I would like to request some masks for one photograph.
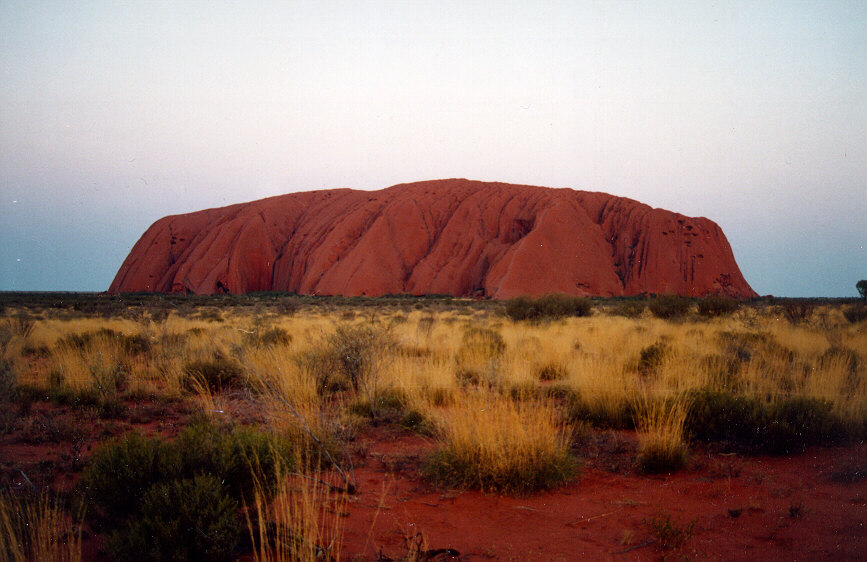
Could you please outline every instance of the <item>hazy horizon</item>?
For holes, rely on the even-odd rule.
[[[714,6],[685,2],[626,3],[264,2],[251,5],[223,2],[1,2],[0,10],[0,290],[105,291],[132,246],[149,225],[161,217],[297,191],[331,188],[381,189],[400,183],[453,177],[606,192],[691,216],[705,216],[722,226],[746,280],[760,295],[856,297],[855,282],[867,278],[867,33],[867,2],[742,2]]]

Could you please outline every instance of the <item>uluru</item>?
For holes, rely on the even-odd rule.
[[[108,292],[178,292],[200,294],[281,291],[312,295],[379,296],[389,294],[445,294],[463,297],[509,298],[521,295],[560,293],[588,296],[627,296],[647,294],[677,294],[685,296],[725,295],[738,298],[757,296],[740,272],[727,239],[718,225],[705,217],[693,218],[606,193],[455,179],[400,184],[377,191],[339,189],[292,193],[251,202],[161,218],[146,230],[123,263]]]

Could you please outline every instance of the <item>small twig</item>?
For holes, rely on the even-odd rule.
[[[36,487],[27,476],[21,469],[18,469],[18,471],[24,479],[29,488],[32,493],[36,493],[37,492],[37,488]]]
[[[631,551],[646,547],[647,546],[656,542],[656,539],[651,538],[643,543],[636,545],[614,552],[614,554],[618,554],[627,553]]]
[[[567,522],[565,526],[571,527],[575,527],[580,524],[588,522],[595,519],[608,516],[618,512],[624,508],[620,507],[618,509],[608,512],[585,518],[582,518],[575,521]]]

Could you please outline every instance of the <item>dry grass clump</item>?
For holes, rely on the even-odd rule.
[[[644,397],[638,404],[636,410],[636,428],[639,440],[639,452],[638,463],[642,470],[649,473],[662,473],[675,471],[685,466],[687,459],[687,447],[684,441],[684,425],[690,406],[685,400],[677,398],[666,400]]]
[[[490,386],[495,385],[499,364],[499,360],[506,348],[506,343],[498,330],[482,326],[469,326],[464,329],[460,346],[455,354],[456,370],[456,375],[460,384],[471,385],[484,384]]]
[[[474,393],[467,395],[442,415],[440,430],[440,446],[427,461],[424,471],[428,478],[441,485],[517,494],[555,487],[572,478],[576,472],[576,461],[569,453],[565,426],[552,406],[542,402],[526,402],[519,404],[487,395]]]
[[[287,473],[278,465],[275,471],[275,478],[278,483],[275,494],[257,486],[252,504],[247,511],[247,524],[256,562],[312,562],[324,560],[339,560],[343,538],[342,517],[348,500],[345,492],[336,492],[314,472],[307,468],[301,472]],[[297,461],[298,466],[303,466],[303,462]]]
[[[0,491],[0,559],[11,562],[25,562],[33,560],[43,562],[78,562],[82,559],[81,548],[81,526],[65,511],[61,502],[51,498],[46,494],[17,494],[10,491]]]

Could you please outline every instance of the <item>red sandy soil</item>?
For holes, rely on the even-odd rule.
[[[358,491],[349,500],[345,513],[343,560],[397,560],[407,554],[408,543],[423,535],[428,550],[447,549],[429,559],[444,560],[821,560],[863,560],[867,551],[867,478],[867,450],[861,443],[831,448],[811,448],[804,454],[788,457],[741,457],[694,447],[689,468],[668,476],[647,476],[636,472],[632,464],[637,444],[631,432],[596,432],[575,448],[584,465],[578,478],[567,486],[526,497],[512,497],[432,487],[419,477],[419,468],[426,453],[434,447],[434,441],[385,424],[363,431],[352,445]],[[81,412],[36,403],[23,428],[0,438],[0,485],[29,486],[22,473],[36,486],[71,489],[92,449],[102,440],[131,429],[172,437],[181,427],[187,412],[182,408],[152,403],[131,404],[134,414],[126,421],[83,420]],[[695,520],[692,536],[678,548],[665,550],[653,538],[647,521],[662,513],[681,526]],[[100,537],[90,535],[85,541],[85,560],[108,560],[99,550]],[[62,434],[63,426],[79,432],[75,441]],[[53,434],[61,436],[58,442],[40,441]]]
[[[598,296],[676,293],[691,296],[722,294],[742,298],[756,296],[740,272],[724,233],[716,223],[704,217],[694,218],[603,193],[452,179],[402,184],[378,191],[334,190],[294,193],[237,205],[162,218],[152,225],[133,247],[108,290],[113,293],[146,291],[208,294],[225,292],[280,291],[319,295],[449,294],[454,296],[505,298],[552,293]]]

